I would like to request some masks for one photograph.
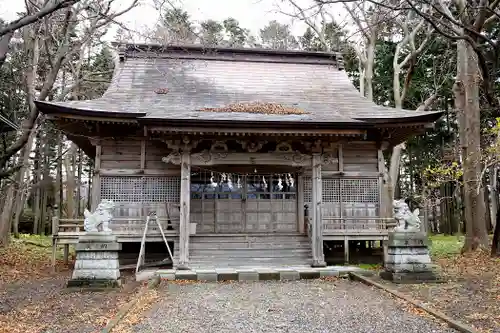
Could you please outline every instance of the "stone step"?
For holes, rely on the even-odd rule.
[[[242,264],[241,261],[235,262],[190,262],[189,267],[193,269],[203,269],[212,267],[223,268],[238,268],[244,267],[248,268],[263,267],[277,267],[275,266],[287,267],[310,266],[313,260],[291,261],[273,261],[269,260],[265,261],[263,260],[259,260],[261,261],[249,262]]]
[[[312,244],[301,242],[299,243],[273,244],[258,244],[236,243],[190,243],[189,247],[192,251],[201,250],[226,250],[241,249],[254,250],[281,249],[310,249]]]
[[[303,241],[308,242],[309,238],[304,235],[264,235],[266,236],[260,235],[245,236],[234,235],[230,236],[190,236],[190,242],[197,243],[206,243],[211,242],[215,243],[226,242],[246,242],[250,241],[256,243],[281,243],[298,242]]]
[[[311,249],[241,249],[219,250],[212,250],[205,249],[201,250],[190,251],[190,257],[205,256],[233,257],[253,257],[257,256],[270,257],[295,256],[307,255],[311,255],[312,252]]]

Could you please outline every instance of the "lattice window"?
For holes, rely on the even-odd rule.
[[[341,200],[341,180],[337,178],[323,178],[322,181],[322,202],[340,202]]]
[[[154,177],[150,176],[146,177],[128,176],[106,176],[100,178],[100,187],[101,199],[113,200],[115,202],[143,202],[147,203],[162,202],[179,202],[180,198],[180,177]]]
[[[378,179],[342,179],[342,202],[359,203],[379,203],[379,186]]]
[[[323,202],[342,202],[371,203],[379,203],[379,186],[378,179],[355,179],[347,178],[343,179],[339,178],[322,178],[322,198]],[[304,177],[304,186],[303,190],[305,203],[311,203],[312,199],[312,181],[311,177]]]
[[[303,179],[303,183],[304,203],[311,203],[312,201],[312,181],[311,177],[304,177]]]

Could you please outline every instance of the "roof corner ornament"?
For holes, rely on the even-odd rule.
[[[345,68],[344,63],[343,56],[341,52],[337,52],[336,55],[337,68],[340,70],[344,69]]]
[[[126,45],[122,43],[120,44],[119,44],[117,48],[118,52],[119,61],[122,62],[125,60],[126,52]]]

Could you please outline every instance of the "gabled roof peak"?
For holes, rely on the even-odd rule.
[[[208,46],[200,44],[141,44],[123,43],[115,42],[111,44],[118,49],[121,61],[123,61],[127,58],[174,58],[176,57],[186,59],[205,59],[234,61],[263,62],[296,63],[301,64],[320,64],[333,65],[339,69],[344,69],[342,54],[335,52],[325,52],[294,50],[282,50],[244,47],[242,48],[230,47]]]

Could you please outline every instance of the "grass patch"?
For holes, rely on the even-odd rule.
[[[462,247],[464,243],[464,236],[460,235],[456,235],[452,236],[448,235],[439,234],[430,236],[431,242],[430,252],[433,257],[441,258],[454,256],[459,255]]]
[[[361,263],[363,264],[354,265],[362,269],[369,270],[378,270],[382,268],[382,265],[380,264],[365,264]]]

